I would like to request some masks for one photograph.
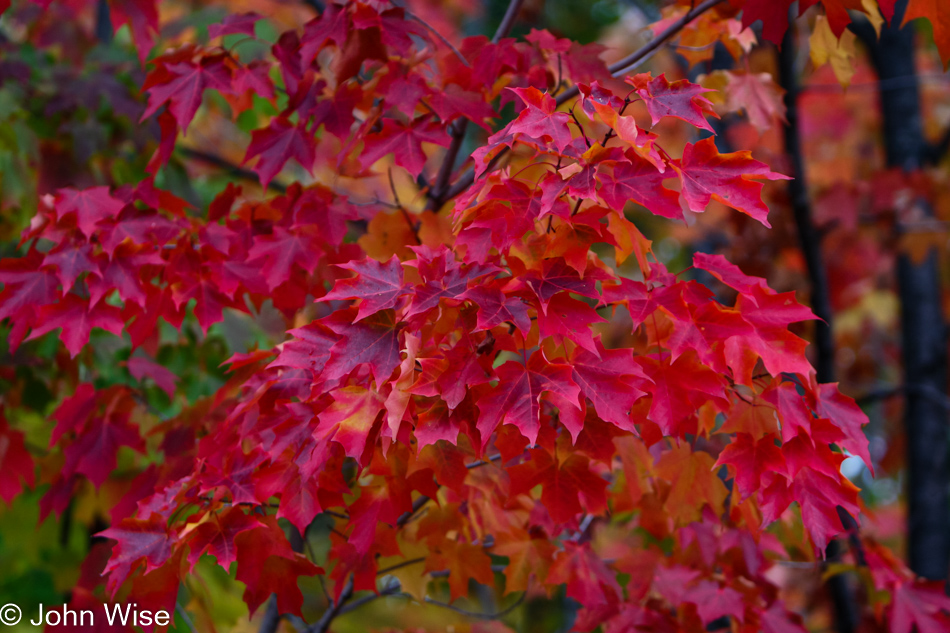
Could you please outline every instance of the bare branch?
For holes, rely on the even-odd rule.
[[[229,175],[235,178],[255,183],[260,185],[260,179],[255,172],[245,169],[234,163],[214,154],[200,150],[185,147],[178,150],[185,156],[225,170]],[[271,181],[268,185],[268,189],[280,193],[285,193],[288,187],[278,182]]]
[[[278,610],[276,595],[272,594],[268,600],[266,610],[260,626],[257,633],[276,633],[281,620],[281,616]]]
[[[459,50],[444,36],[421,18],[404,7],[402,7],[406,16],[420,23],[443,43],[453,51],[453,52],[465,66],[470,67],[469,63]]]
[[[497,620],[502,618],[512,612],[524,602],[526,596],[526,592],[522,592],[521,596],[512,604],[503,610],[493,613],[485,613],[475,612],[459,608],[447,603],[435,600],[428,597],[424,598],[426,603],[442,607],[471,618],[485,620]]]
[[[378,593],[371,593],[351,602],[343,607],[339,612],[340,615],[353,611],[379,598],[403,595],[408,596],[408,594],[403,594],[400,583],[396,582],[393,585],[382,590]]]
[[[330,625],[335,617],[339,615],[344,606],[353,595],[354,585],[354,579],[352,574],[348,579],[346,584],[337,601],[332,601],[320,619],[320,620],[306,629],[304,633],[326,633],[329,629]]]
[[[198,633],[189,615],[179,603],[176,603],[175,608],[178,615],[182,620],[191,633]]]
[[[508,35],[523,4],[523,0],[511,0],[504,16],[492,39],[492,43],[496,43]]]
[[[318,15],[323,13],[325,9],[324,3],[320,0],[303,0],[304,4],[305,4],[312,8]]]
[[[701,15],[724,1],[725,0],[706,0],[690,10],[663,32],[638,50],[608,67],[613,76],[618,76],[626,73],[653,53],[662,45],[674,37],[687,25]],[[557,97],[556,102],[560,105],[580,94],[576,86],[569,89]]]
[[[396,570],[402,568],[423,562],[426,560],[426,557],[417,557],[419,558],[410,559],[390,566],[377,571],[377,576],[386,574]]]
[[[467,131],[468,120],[462,119],[455,124],[455,129],[452,133],[452,141],[443,159],[443,163],[437,175],[435,184],[430,194],[428,209],[435,212],[449,199],[454,196],[447,196],[448,184],[459,152]]]
[[[406,512],[397,519],[397,527],[402,527],[431,499],[427,496],[422,495],[413,502],[411,511]]]

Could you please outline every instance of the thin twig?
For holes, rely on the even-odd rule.
[[[927,148],[925,159],[928,164],[935,167],[950,150],[950,125],[946,130],[938,141]]]
[[[226,159],[211,153],[187,147],[177,148],[185,156],[225,170],[230,176],[258,184],[260,184],[260,179],[255,172],[245,169]],[[280,193],[285,193],[287,190],[287,186],[275,181],[271,181],[268,185],[268,189]]]
[[[497,454],[487,458],[487,460],[480,460],[467,465],[466,468],[468,469],[472,469],[486,465],[491,462],[496,461],[501,459],[501,454]]]
[[[609,66],[609,70],[614,77],[626,72],[649,56],[663,44],[674,37],[687,25],[702,14],[726,0],[707,0],[690,10],[672,24],[667,29],[645,45],[633,53]],[[559,106],[580,93],[576,86],[569,89],[557,97],[556,101]]]
[[[908,384],[891,387],[885,387],[873,390],[861,397],[856,399],[858,406],[864,406],[878,400],[882,400],[901,395],[911,393],[922,396],[928,399],[947,410],[950,411],[950,397],[942,393],[928,385],[919,385]]]
[[[650,56],[664,43],[671,39],[693,20],[725,0],[707,0],[689,11],[666,30],[637,51],[613,64],[607,68],[614,77],[627,72]],[[475,179],[475,172],[472,166],[465,173],[439,197],[441,203],[454,198],[473,184]],[[557,96],[555,100],[558,107],[579,95],[579,90],[575,85]],[[494,164],[508,152],[509,148],[505,147],[495,156],[486,169],[486,173],[490,171]]]
[[[276,633],[281,619],[281,615],[278,610],[277,597],[273,593],[268,600],[266,610],[257,633]]]
[[[469,123],[467,119],[461,119],[456,122],[452,137],[451,143],[443,159],[443,163],[436,178],[435,185],[430,191],[428,210],[437,211],[448,200],[455,196],[450,194],[455,188],[449,189],[449,184],[452,172],[460,150],[465,138]],[[524,0],[511,0],[505,14],[492,39],[492,43],[497,43],[509,33],[522,6]]]
[[[397,527],[402,527],[431,499],[427,496],[423,495],[416,499],[413,503],[411,511],[406,512],[397,519]]]
[[[188,629],[193,633],[198,633],[190,617],[184,609],[179,603],[176,603],[175,608],[176,612],[185,624]]]
[[[376,573],[377,576],[384,575],[393,571],[425,561],[427,557],[417,557],[419,558],[410,559],[379,570]]]
[[[306,629],[305,633],[325,633],[328,631],[333,619],[338,615],[344,606],[352,596],[354,588],[354,579],[351,574],[348,579],[346,584],[337,601],[332,601],[324,613],[318,621]]]
[[[421,24],[432,33],[453,52],[466,67],[471,67],[469,63],[459,50],[444,36],[433,27],[421,18],[404,7],[403,8],[405,15],[411,19],[415,20]]]
[[[485,620],[497,620],[502,618],[512,612],[524,602],[526,596],[526,592],[522,592],[521,596],[510,606],[500,611],[493,613],[485,613],[475,612],[453,606],[453,605],[432,599],[428,597],[424,598],[426,603],[442,607],[471,618]]]
[[[505,14],[492,39],[492,43],[496,43],[508,35],[521,8],[524,0],[511,0]]]
[[[583,127],[577,118],[573,106],[570,110],[570,115],[573,121],[578,129],[581,133],[587,147],[589,148],[591,147],[591,143],[587,136],[585,131]]]
[[[459,152],[467,131],[468,119],[460,119],[455,125],[450,145],[443,159],[443,163],[437,175],[434,187],[430,190],[429,209],[434,212],[438,211],[447,199],[452,199],[447,194],[448,184]]]
[[[352,601],[341,609],[337,615],[341,615],[355,610],[374,600],[384,597],[389,597],[401,595],[409,595],[402,593],[402,587],[397,581],[396,583],[382,590],[378,593],[371,593],[356,600]]]

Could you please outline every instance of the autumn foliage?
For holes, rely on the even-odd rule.
[[[763,190],[789,178],[744,152],[717,149],[710,90],[683,79],[604,66],[599,45],[582,45],[537,29],[513,39],[505,22],[494,37],[443,39],[421,13],[385,1],[332,3],[300,27],[291,25],[247,57],[232,36],[258,41],[257,13],[233,13],[208,28],[207,37],[152,50],[160,31],[158,6],[146,1],[110,4],[114,26],[127,23],[143,67],[141,123],[160,126],[140,176],[116,186],[60,186],[44,191],[14,254],[0,261],[0,311],[12,353],[29,354],[36,339],[59,342],[50,364],[59,368],[45,454],[28,448],[12,414],[0,420],[0,495],[8,503],[28,488],[42,488],[41,516],[63,514],[81,490],[108,490],[108,520],[71,596],[75,605],[124,599],[173,612],[183,584],[211,559],[244,586],[243,601],[258,618],[273,594],[276,613],[312,621],[320,631],[375,592],[402,602],[442,602],[477,611],[471,596],[487,591],[498,609],[549,600],[577,606],[574,630],[803,632],[801,619],[781,601],[776,560],[820,561],[834,538],[850,539],[849,560],[861,558],[868,604],[879,626],[897,633],[946,631],[950,602],[939,587],[916,580],[893,553],[853,528],[863,512],[857,489],[839,470],[847,454],[873,467],[861,409],[834,384],[818,384],[799,327],[814,315],[789,292],[778,293],[718,255],[696,253],[687,269],[665,266],[628,210],[635,207],[680,225],[713,203],[771,226]],[[261,186],[236,177],[200,208],[171,191],[167,164],[202,130],[202,107],[215,107],[252,124],[242,160]],[[277,343],[227,357],[224,375],[211,364],[189,369],[216,378],[185,394],[172,351],[215,333],[228,312],[279,320]],[[741,28],[761,19],[764,37],[778,42],[788,26],[788,1],[708,3],[692,28],[742,54]],[[835,37],[866,3],[821,0]],[[96,3],[53,1],[51,10],[80,20]],[[9,12],[41,32],[53,27],[21,5]],[[681,18],[695,4],[683,1],[655,32]],[[99,369],[119,363],[121,380]],[[671,123],[690,130],[666,139]]]

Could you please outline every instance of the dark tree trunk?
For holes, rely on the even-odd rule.
[[[922,263],[916,264],[903,254],[899,257],[897,269],[902,319],[902,346],[906,401],[908,532],[908,558],[911,569],[919,575],[931,579],[946,579],[950,562],[950,472],[948,468],[948,413],[944,405],[947,383],[947,336],[941,306],[941,285],[936,252],[931,252]],[[879,41],[855,29],[870,46],[871,55],[882,85],[880,93],[884,140],[888,165],[910,171],[922,167],[928,146],[923,133],[918,84],[914,61],[914,33],[912,27],[900,29],[908,0],[899,0],[891,26],[884,26]],[[901,89],[888,89],[889,85],[898,77],[901,81]],[[917,202],[930,211],[925,199]]]
[[[812,310],[820,320],[815,322],[814,336],[816,376],[819,383],[835,382],[832,328],[833,319],[826,274],[821,249],[821,238],[813,223],[811,206],[806,181],[800,134],[798,103],[799,88],[797,75],[794,14],[790,26],[786,33],[779,55],[779,79],[785,92],[786,120],[784,131],[785,150],[789,158],[793,178],[788,185],[788,192],[801,247],[808,273],[810,289],[810,302]],[[858,623],[857,607],[847,574],[835,574],[829,578],[828,585],[835,611],[835,627],[838,633],[854,633]],[[826,556],[829,561],[840,560],[841,546],[838,540],[833,540],[827,547]],[[852,530],[856,527],[852,518],[839,510],[845,529]]]

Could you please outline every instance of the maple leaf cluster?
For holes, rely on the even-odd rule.
[[[785,178],[744,152],[720,153],[712,136],[668,151],[654,126],[669,117],[710,132],[708,91],[687,81],[642,73],[613,79],[599,60],[600,46],[582,46],[535,29],[525,39],[469,37],[454,51],[404,8],[381,2],[349,2],[279,36],[266,58],[247,62],[223,46],[187,44],[154,57],[145,83],[146,117],[157,116],[162,137],[145,178],[132,187],[62,188],[46,196],[22,239],[23,256],[0,260],[0,318],[10,323],[10,349],[56,330],[71,357],[81,356],[95,327],[124,338],[138,354],[127,365],[134,382],[153,381],[184,406],[174,418],[156,421],[132,384],[103,386],[85,378],[56,409],[50,444],[63,458],[42,501],[43,514],[63,512],[84,480],[101,487],[115,470],[119,450],[154,454],[111,513],[112,554],[100,568],[109,592],[127,591],[141,603],[173,610],[180,582],[206,553],[247,587],[243,597],[252,614],[274,593],[279,612],[302,615],[300,577],[325,576],[336,602],[357,591],[377,591],[379,575],[396,577],[404,591],[424,601],[427,583],[445,579],[452,600],[467,596],[471,580],[509,593],[564,591],[580,604],[576,629],[702,631],[723,618],[768,633],[803,630],[769,578],[775,552],[786,551],[767,526],[800,515],[806,556],[818,556],[861,510],[857,489],[839,470],[848,453],[872,467],[861,409],[833,385],[819,384],[791,325],[814,318],[810,310],[718,256],[697,253],[691,263],[735,297],[725,302],[688,272],[670,272],[623,209],[632,203],[661,218],[682,221],[715,201],[769,226],[764,183]],[[244,157],[266,188],[294,161],[311,176],[268,198],[230,184],[202,211],[158,186],[156,178],[212,90],[239,116],[263,98],[277,113],[252,134]],[[169,370],[154,361],[162,321],[182,331],[194,320],[205,334],[230,311],[258,313],[268,301],[288,320],[286,341],[229,358],[229,380],[211,396],[185,402]],[[895,596],[881,611],[896,630],[938,625],[948,604],[879,548],[872,560],[876,587]],[[1,497],[9,499],[34,478],[22,435],[0,419]],[[329,551],[321,561],[292,544],[319,516],[334,523]],[[485,141],[458,172],[447,159],[470,124],[484,129]],[[235,32],[252,38],[257,14],[230,17],[210,30],[212,41]],[[612,320],[630,324],[619,340],[600,325]],[[413,192],[413,203],[401,203],[394,180]],[[580,92],[573,103],[559,97],[570,84]],[[73,600],[93,600],[87,586]]]

